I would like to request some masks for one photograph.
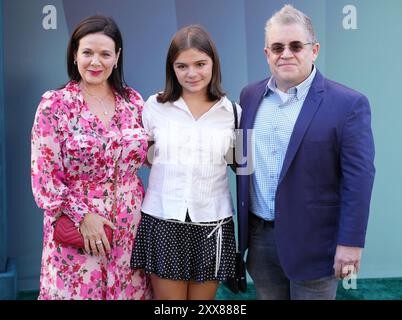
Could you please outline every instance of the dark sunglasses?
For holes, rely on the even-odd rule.
[[[298,52],[302,51],[305,45],[313,45],[314,43],[315,42],[303,43],[299,41],[293,41],[288,44],[288,46],[290,51],[294,53],[298,53]],[[275,54],[280,54],[284,52],[286,45],[281,43],[273,43],[270,47],[266,47],[268,48]]]

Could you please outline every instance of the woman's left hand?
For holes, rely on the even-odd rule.
[[[112,222],[96,214],[91,213],[87,213],[82,221],[80,225],[80,231],[84,238],[85,250],[88,254],[92,252],[95,256],[104,256],[111,251],[111,248],[104,230],[104,224],[109,225],[112,229],[116,229]]]

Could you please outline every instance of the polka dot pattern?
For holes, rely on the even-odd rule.
[[[217,276],[215,276],[216,260],[216,243],[217,231],[209,238],[206,237],[214,230],[215,226],[202,226],[190,224],[173,222],[156,218],[146,214],[142,213],[142,218],[135,241],[132,253],[131,262],[132,269],[144,269],[148,273],[153,273],[162,278],[168,279],[189,281],[191,280],[200,282],[213,280],[224,281],[229,277],[233,277],[235,273],[235,259],[236,247],[234,231],[234,225],[232,217],[228,218],[231,221],[222,225],[222,247],[220,264]],[[186,222],[191,221],[187,213],[187,215]]]

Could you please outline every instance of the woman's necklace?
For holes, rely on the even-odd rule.
[[[104,115],[107,116],[108,116],[108,112],[104,103],[105,97],[106,99],[109,95],[109,92],[104,96],[102,98],[92,94],[88,92],[88,91],[84,85],[82,88],[85,92],[86,94],[95,99],[101,104],[104,111],[103,112]]]

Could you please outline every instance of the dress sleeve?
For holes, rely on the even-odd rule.
[[[126,91],[130,101],[130,107],[133,115],[132,119],[134,128],[137,128],[138,126],[143,127],[142,120],[142,114],[144,105],[144,101],[142,97],[137,91],[130,87],[126,87]]]
[[[62,212],[67,215],[78,225],[88,211],[88,206],[84,203],[84,199],[83,195],[73,191],[66,185],[65,176],[61,148],[62,136],[57,128],[60,120],[59,109],[62,103],[56,92],[49,92],[44,94],[37,110],[32,130],[31,139],[31,179],[33,194],[36,202],[39,207],[45,210],[45,213],[50,215],[55,216]]]

